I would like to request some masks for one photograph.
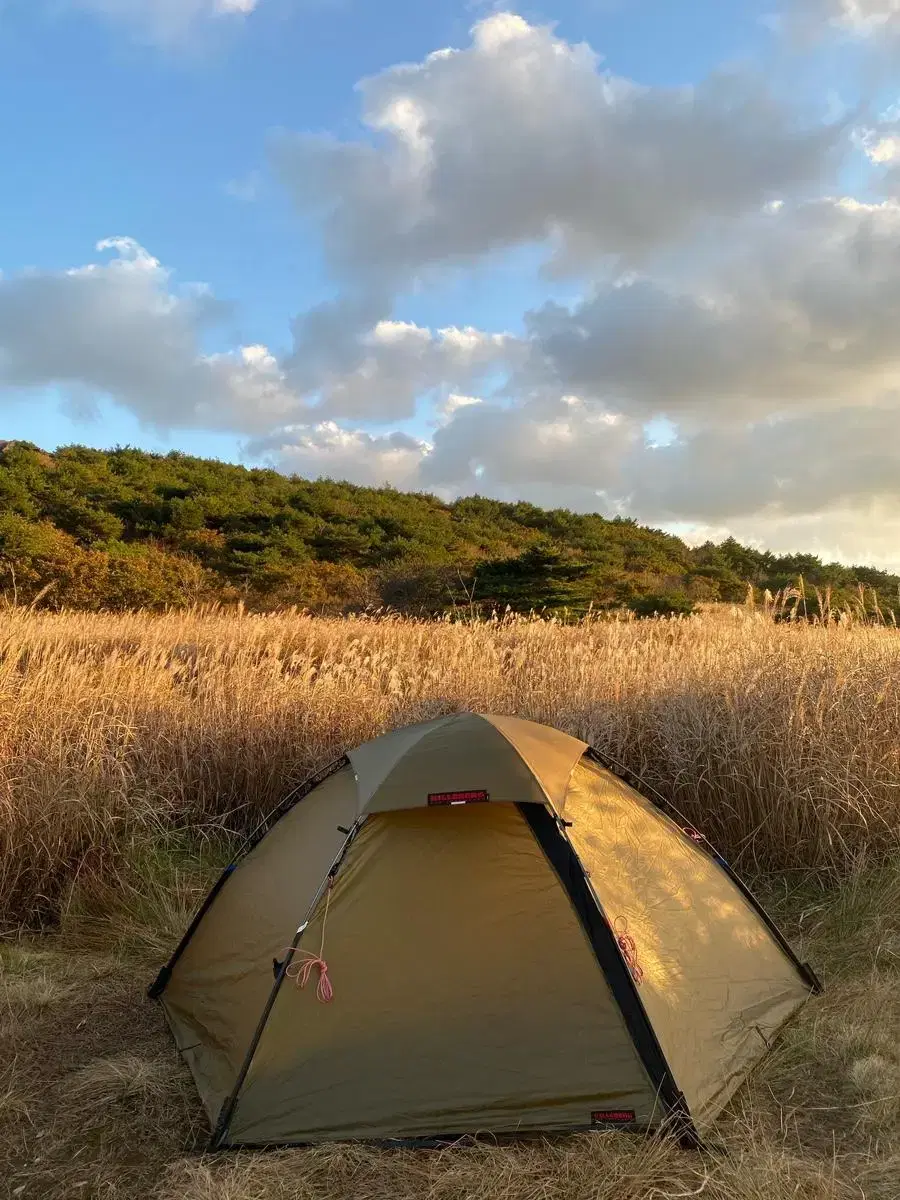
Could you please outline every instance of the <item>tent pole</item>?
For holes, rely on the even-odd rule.
[[[780,929],[764,907],[734,869],[701,831],[695,829],[679,810],[657,790],[615,760],[593,747],[589,747],[586,756],[630,786],[657,809],[667,820],[671,821],[681,835],[703,850],[728,877],[763,923],[782,951],[788,958],[815,996],[824,993],[824,986],[811,965],[801,961]],[[697,834],[697,838],[690,836],[689,829]]]
[[[224,1103],[209,1143],[209,1150],[222,1148],[240,1092],[290,964],[319,902],[337,874],[344,857],[366,818],[362,816],[355,821],[309,906],[303,921],[296,931],[284,960],[280,966],[268,999],[254,1033],[231,1092]]]
[[[206,896],[178,945],[166,964],[161,968],[156,978],[147,990],[147,998],[158,999],[168,984],[175,966],[193,937],[203,918],[229,877],[241,861],[273,826],[316,787],[349,763],[349,759],[344,755],[309,777],[291,791],[267,817],[263,819],[244,840],[231,862],[227,865]]]

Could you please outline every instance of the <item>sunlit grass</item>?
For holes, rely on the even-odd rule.
[[[185,829],[195,838],[249,829],[311,770],[386,728],[463,708],[516,714],[565,728],[624,762],[681,807],[733,859],[755,870],[795,868],[843,872],[862,854],[881,857],[897,845],[900,822],[900,637],[892,628],[785,626],[740,609],[683,621],[590,621],[571,626],[524,620],[460,624],[388,620],[320,620],[290,613],[271,616],[183,613],[164,616],[49,614],[12,610],[0,614],[0,907],[5,928],[57,922],[73,892],[118,881],[125,848],[147,846]]]

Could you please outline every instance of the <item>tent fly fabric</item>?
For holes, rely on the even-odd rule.
[[[671,1129],[695,1144],[786,1022],[820,985],[736,876],[701,837],[646,797],[583,742],[555,729],[511,717],[462,713],[401,729],[360,746],[309,782],[247,846],[219,880],[153,986],[212,1123],[214,1147],[306,1144],[329,1140],[415,1141],[480,1133],[506,1134],[600,1128]]]

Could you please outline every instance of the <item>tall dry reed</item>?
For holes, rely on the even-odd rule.
[[[515,714],[565,728],[620,760],[673,801],[735,861],[758,868],[840,870],[863,855],[878,857],[900,841],[900,637],[893,628],[777,625],[763,615],[738,609],[679,621],[590,621],[572,626],[524,619],[463,624],[364,619],[323,620],[292,613],[262,616],[201,611],[160,616],[60,614],[7,610],[0,619],[0,928],[53,923],[75,885],[113,879],[132,848],[180,829],[245,831],[312,770],[348,748],[393,726],[464,708]]]

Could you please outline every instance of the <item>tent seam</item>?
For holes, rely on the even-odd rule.
[[[687,1147],[698,1148],[700,1143],[687,1103],[655,1033],[653,1026],[615,942],[615,938],[603,909],[590,885],[583,865],[574,847],[555,817],[546,807],[520,804],[518,808],[570,902],[624,1021],[633,1046],[658,1097],[667,1108],[667,1118],[675,1124],[680,1139]],[[554,846],[550,839],[555,837],[557,847],[565,856],[570,872],[577,872],[577,879],[567,878],[553,853]],[[592,906],[598,920],[599,931],[604,935],[602,944],[597,935],[598,931],[586,923],[587,906]],[[583,904],[579,903],[571,885],[581,884]]]
[[[539,774],[529,759],[509,736],[487,716],[480,714],[476,714],[493,728],[511,747],[525,765],[547,802],[555,813],[559,811],[556,804],[548,792]],[[565,791],[567,792],[570,781],[576,767],[591,747],[587,744],[582,742],[583,748],[577,759],[573,762],[566,779]],[[580,742],[582,739],[572,739]]]
[[[399,764],[413,748],[418,746],[427,738],[438,729],[444,728],[446,724],[454,719],[468,714],[458,712],[447,714],[433,722],[423,723],[420,736],[405,749],[392,764],[387,773],[381,779],[363,804],[359,789],[359,772],[353,760],[353,754],[362,747],[356,747],[345,756],[353,769],[357,782],[358,816],[368,815],[368,806],[374,797],[387,783]],[[371,743],[363,743],[364,746]]]

